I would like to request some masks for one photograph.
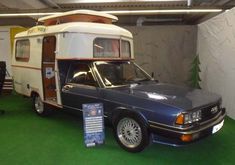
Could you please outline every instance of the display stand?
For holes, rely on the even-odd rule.
[[[104,134],[104,123],[103,108],[103,104],[101,103],[92,103],[88,104],[83,104],[83,110],[84,128],[84,135],[85,145],[88,147],[90,147],[103,144],[104,142],[105,135]]]

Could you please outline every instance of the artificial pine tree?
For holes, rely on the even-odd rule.
[[[191,74],[190,80],[191,84],[192,87],[201,89],[200,85],[200,81],[201,81],[199,73],[201,72],[199,65],[200,65],[199,55],[197,55],[194,59],[192,63]]]

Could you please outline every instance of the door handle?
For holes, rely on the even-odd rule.
[[[73,88],[73,86],[71,85],[66,85],[62,88],[65,90],[68,90]]]

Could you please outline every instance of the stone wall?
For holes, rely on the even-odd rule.
[[[182,85],[187,85],[189,77],[191,65],[193,58],[196,54],[197,30],[197,26],[166,26],[163,25],[159,26],[144,26],[140,27],[134,26],[129,26],[123,27],[132,32],[134,39],[135,62],[145,69],[149,73],[154,72],[154,77],[162,82],[172,83]]]

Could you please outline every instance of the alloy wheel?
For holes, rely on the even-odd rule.
[[[142,133],[140,125],[134,120],[130,118],[124,117],[126,118],[121,119],[118,123],[117,128],[117,135],[121,143],[128,148],[134,148],[141,144],[142,138]]]

